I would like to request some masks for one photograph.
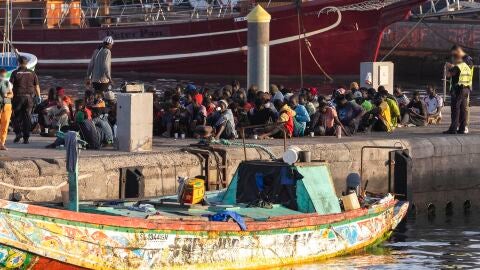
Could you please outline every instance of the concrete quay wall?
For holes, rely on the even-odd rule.
[[[475,199],[480,196],[480,135],[470,135],[466,136],[437,136],[433,137],[419,136],[403,139],[377,139],[353,141],[340,141],[333,143],[321,144],[315,139],[316,144],[302,144],[296,146],[312,152],[312,160],[324,160],[329,163],[338,194],[345,189],[345,179],[350,172],[360,172],[361,150],[363,146],[392,146],[401,144],[408,149],[413,160],[413,179],[408,183],[409,197],[418,211],[425,211],[431,203],[438,211],[444,208],[450,201],[455,209],[461,210],[467,200],[475,207],[480,205]],[[201,174],[201,161],[195,155],[177,150],[172,151],[130,154],[121,154],[110,156],[81,157],[79,164],[80,176],[79,193],[82,200],[119,199],[120,169],[131,167],[142,167],[145,180],[145,197],[173,194],[177,187],[177,176],[193,176]],[[64,159],[31,159],[26,160],[0,161],[0,182],[22,187],[36,187],[46,185],[57,185],[67,180]],[[389,150],[381,149],[366,149],[364,157],[364,180],[369,180],[368,190],[374,192],[386,192],[388,170],[386,165]],[[61,201],[61,193],[60,189],[22,190],[1,186],[0,191],[0,198],[9,199],[13,193],[21,193],[23,201]],[[228,166],[229,178],[234,172],[238,164],[244,157],[243,148],[228,148]],[[261,151],[247,148],[247,159],[264,159],[268,156]],[[274,146],[270,148],[278,157],[283,152],[283,146]],[[290,145],[295,141],[289,141]]]

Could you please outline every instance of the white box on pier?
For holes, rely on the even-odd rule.
[[[360,87],[373,88],[378,89],[379,86],[384,86],[392,95],[394,87],[394,66],[393,62],[362,62],[360,68]]]
[[[117,132],[118,146],[119,150],[131,152],[144,151],[148,151],[152,150],[153,122],[153,93],[117,93]]]

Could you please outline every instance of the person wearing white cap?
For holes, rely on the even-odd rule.
[[[220,100],[218,103],[220,109],[215,117],[214,116],[215,120],[213,124],[213,128],[215,129],[215,137],[218,141],[218,139],[234,139],[237,135],[235,125],[234,117],[232,111],[228,107],[228,102],[224,100]]]
[[[87,72],[87,76],[86,83],[87,87],[93,86],[96,92],[100,92],[103,93],[108,90],[109,86],[113,84],[113,81],[111,75],[111,50],[113,46],[114,42],[113,38],[110,36],[106,36],[103,40],[102,45],[97,48],[94,52],[90,61]]]

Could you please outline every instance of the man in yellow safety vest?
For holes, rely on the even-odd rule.
[[[467,129],[468,125],[469,96],[472,89],[473,77],[473,64],[471,61],[459,46],[454,46],[451,51],[453,63],[447,63],[448,75],[451,81],[450,85],[451,87],[450,91],[451,97],[451,119],[452,121],[449,130],[445,131],[446,134],[463,134],[468,133]]]

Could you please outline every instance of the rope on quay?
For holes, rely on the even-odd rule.
[[[3,186],[18,190],[35,191],[50,189],[59,189],[68,184],[68,182],[66,181],[54,186],[50,185],[46,185],[37,187],[27,187],[19,186],[3,182],[0,181],[0,185]],[[79,177],[79,180],[82,179],[92,176],[89,174],[87,175],[83,175]]]
[[[249,143],[245,143],[245,147],[247,148],[251,148],[260,149],[267,153],[270,157],[272,159],[277,159],[277,158],[273,152],[265,146],[258,144]],[[226,146],[242,146],[243,148],[243,143],[237,142],[233,142],[225,139],[222,139],[218,140],[213,140],[209,143],[214,144],[216,144]]]

